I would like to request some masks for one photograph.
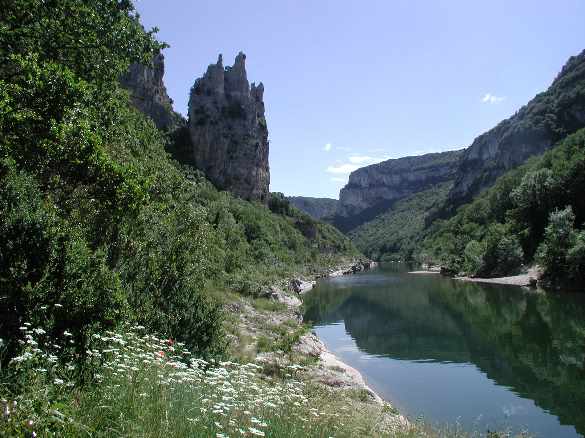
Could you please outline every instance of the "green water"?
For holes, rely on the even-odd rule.
[[[314,323],[314,329],[330,350],[361,372],[372,387],[411,418],[421,416],[434,424],[459,423],[467,430],[484,432],[488,429],[519,431],[526,430],[539,437],[582,437],[585,433],[585,294],[543,294],[509,286],[482,285],[455,281],[436,275],[409,275],[401,265],[389,265],[367,273],[322,281],[305,298],[305,319]]]

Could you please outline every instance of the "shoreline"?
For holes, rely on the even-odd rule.
[[[342,383],[350,387],[366,391],[371,401],[380,406],[388,406],[396,412],[394,416],[396,417],[398,427],[409,427],[410,423],[408,419],[394,408],[393,404],[379,395],[368,383],[362,373],[355,368],[345,362],[338,356],[331,351],[312,329],[311,332],[303,336],[299,341],[297,346],[301,351],[306,350],[306,346],[313,351],[313,355],[318,357],[323,374],[317,378],[324,384],[333,387],[338,386]],[[327,274],[317,276],[310,289],[298,292],[301,296],[313,288],[317,284],[317,280],[356,274],[356,273],[369,271],[379,266],[379,262],[371,261],[354,263],[350,267],[344,266],[332,271]]]
[[[538,266],[533,266],[524,273],[512,276],[491,278],[469,277],[465,276],[459,277],[454,277],[455,280],[478,283],[482,283],[504,285],[516,286],[534,288],[536,287],[541,277],[542,273]]]
[[[503,285],[524,287],[529,288],[535,288],[542,274],[538,265],[530,268],[525,272],[517,275],[502,277],[489,278],[477,277],[462,276],[448,277],[455,280],[468,282],[479,283]],[[436,270],[422,270],[418,271],[414,271],[408,272],[408,274],[419,275],[440,274],[440,271]]]
[[[304,324],[301,308],[304,295],[316,285],[318,280],[367,271],[377,266],[377,262],[358,260],[343,264],[325,271],[281,281],[276,285],[269,287],[257,298],[241,298],[226,304],[227,310],[236,317],[230,337],[233,353],[238,357],[261,364],[269,370],[282,369],[301,364],[303,379],[315,386],[331,392],[352,409],[369,411],[380,418],[379,426],[390,431],[404,430],[413,426],[408,419],[397,410],[391,403],[380,396],[367,382],[363,374],[330,351],[312,328]]]
[[[392,406],[390,402],[379,395],[368,383],[362,373],[355,368],[345,362],[331,351],[327,347],[324,343],[312,329],[309,334],[304,336],[312,339],[311,341],[301,339],[300,344],[307,342],[315,344],[312,348],[317,348],[319,351],[318,357],[325,367],[340,369],[356,387],[366,390],[371,396],[375,402],[381,405],[388,404]],[[348,267],[346,266],[334,270],[327,274],[316,277],[317,280],[349,275],[369,271],[379,266],[378,262],[369,260],[368,262],[361,262],[355,263]],[[402,414],[398,415],[405,425],[409,425],[408,420]],[[315,279],[311,288],[300,293],[301,295],[312,289],[318,283]]]

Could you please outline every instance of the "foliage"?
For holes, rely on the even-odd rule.
[[[544,238],[538,249],[536,259],[544,268],[544,277],[546,281],[559,285],[578,284],[585,280],[585,257],[584,242],[585,232],[576,232],[574,228],[575,216],[570,205],[562,210],[556,210],[551,213],[548,225],[545,230]]]
[[[425,235],[425,218],[430,215],[435,207],[440,206],[445,199],[451,186],[449,182],[411,196],[398,202],[387,211],[375,219],[360,226],[350,233],[351,240],[361,251],[369,257],[376,260],[386,259],[395,259],[410,260],[415,256],[416,250]]]
[[[30,343],[22,354],[0,371],[0,396],[3,414],[0,420],[0,435],[19,437],[42,436],[133,436],[156,437],[228,436],[329,437],[377,436],[382,437],[452,437],[485,436],[465,433],[459,425],[437,429],[420,422],[408,425],[402,424],[396,410],[391,405],[372,403],[366,391],[331,389],[305,381],[305,367],[297,364],[267,367],[251,363],[222,362],[198,358],[182,344],[144,332],[144,327],[136,326],[123,330],[93,334],[88,352],[89,360],[83,369],[73,362],[60,362],[57,350],[62,348],[39,327],[24,325],[22,331]],[[82,383],[75,377],[80,374],[86,376]]]
[[[583,280],[580,261],[582,245],[575,243],[574,249],[566,242],[554,242],[554,236],[562,231],[560,222],[556,225],[548,220],[560,221],[559,213],[552,214],[556,210],[571,209],[576,227],[582,227],[585,220],[585,199],[582,195],[582,189],[585,185],[585,129],[581,129],[561,142],[557,146],[540,157],[533,158],[524,165],[505,174],[497,180],[493,187],[483,193],[472,202],[460,208],[455,216],[445,221],[437,221],[432,225],[428,236],[424,242],[422,252],[432,255],[435,260],[454,272],[464,272],[485,276],[497,276],[510,274],[518,269],[522,260],[526,263],[534,262],[536,250],[543,240],[550,242],[543,247],[538,258],[551,281],[578,284]],[[482,256],[482,268],[475,272],[477,265],[472,259],[479,254],[477,243],[485,247],[487,252]],[[566,263],[567,251],[571,251],[573,263],[570,269]],[[569,216],[567,212],[562,226],[567,227]],[[562,266],[553,266],[560,261]]]
[[[316,222],[309,238],[300,226],[306,218],[282,205],[277,216],[262,205],[250,203],[217,191],[202,175],[192,169],[179,167],[164,151],[171,140],[184,139],[184,132],[170,137],[158,131],[150,120],[130,106],[128,94],[119,86],[119,79],[134,62],[149,62],[164,45],[154,40],[154,31],[144,31],[130,1],[108,0],[15,0],[3,5],[0,27],[0,294],[2,303],[0,333],[14,355],[23,321],[43,322],[50,335],[62,338],[65,326],[74,334],[78,357],[85,358],[91,334],[132,320],[166,336],[185,341],[192,350],[204,355],[221,354],[224,344],[221,307],[207,290],[211,287],[230,288],[253,294],[280,277],[322,269],[360,255],[346,239],[330,227]]]
[[[287,215],[291,215],[291,207],[289,202],[282,192],[274,192],[276,193],[271,193],[268,202],[268,206],[271,211],[276,214]]]

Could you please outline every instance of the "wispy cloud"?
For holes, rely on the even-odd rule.
[[[497,96],[490,93],[486,93],[481,100],[483,103],[496,104],[501,102],[505,100],[507,98],[503,96]]]
[[[332,147],[332,144],[330,143],[326,143],[323,149],[323,150],[327,152],[331,151]]]
[[[378,163],[387,159],[387,157],[377,157],[354,155],[352,155],[347,158],[347,162],[340,163],[333,165],[328,166],[326,170],[328,173],[337,174],[348,174],[359,168],[364,166],[373,164]]]
[[[360,166],[356,164],[347,163],[343,163],[341,164],[328,166],[326,170],[328,173],[337,174],[348,174],[360,167]]]

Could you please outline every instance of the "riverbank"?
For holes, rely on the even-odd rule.
[[[536,287],[542,274],[541,270],[537,265],[528,269],[527,272],[513,276],[493,278],[489,278],[469,277],[465,276],[453,278],[457,280],[480,283],[484,283],[528,287]]]
[[[494,284],[507,285],[525,287],[536,287],[542,275],[541,269],[537,266],[533,266],[523,273],[517,275],[511,276],[491,278],[474,277],[464,276],[456,276],[451,278],[460,281]],[[426,269],[408,272],[409,274],[420,275],[441,274],[440,268],[435,269]]]
[[[303,370],[299,372],[307,382],[335,394],[335,398],[341,400],[349,408],[358,412],[367,412],[367,417],[376,419],[373,432],[381,434],[394,434],[399,431],[407,431],[410,426],[408,420],[371,388],[367,383],[361,373],[335,356],[308,326],[303,322],[301,309],[303,295],[314,287],[319,279],[348,275],[369,270],[375,267],[377,263],[360,261],[321,273],[309,278],[298,278],[273,286],[261,298],[251,299],[240,297],[226,305],[227,312],[231,317],[232,327],[230,343],[233,355],[238,358],[262,364],[264,368],[276,373],[293,365],[300,365]]]

